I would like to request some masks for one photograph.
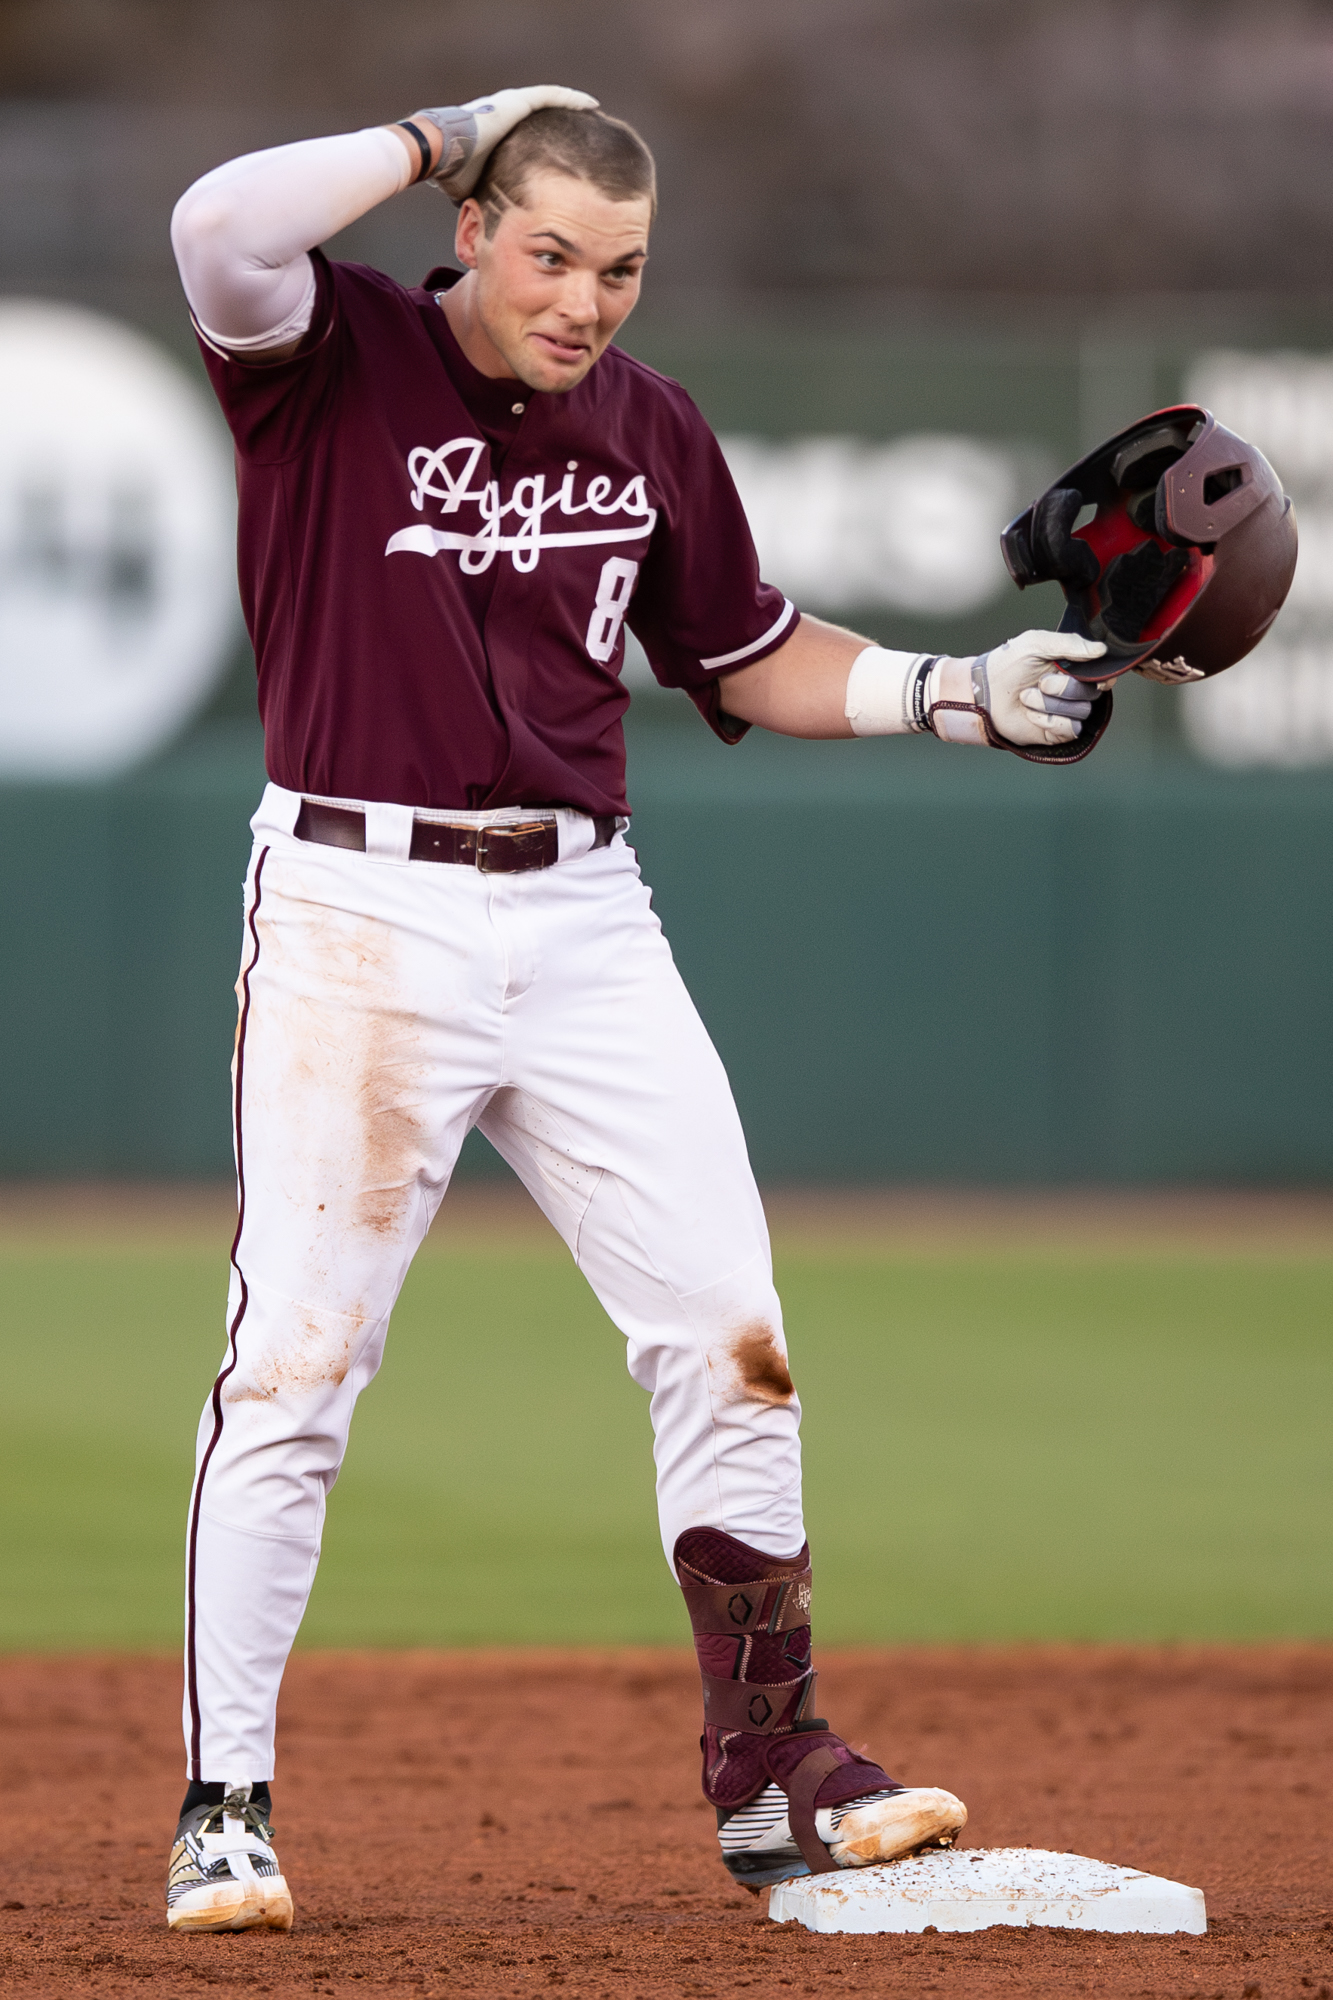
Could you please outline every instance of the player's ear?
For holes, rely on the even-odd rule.
[[[484,214],[478,202],[470,197],[462,203],[457,219],[455,239],[455,253],[459,262],[467,269],[475,269],[478,261],[477,248],[479,241],[484,235]]]

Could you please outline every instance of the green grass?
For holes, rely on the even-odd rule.
[[[1333,1479],[1328,1420],[1333,1382],[1333,1257],[882,1255],[787,1255],[779,1265],[796,1377],[805,1402],[808,1515],[816,1555],[819,1631],[824,1640],[1252,1638],[1332,1632]],[[303,1644],[683,1641],[683,1619],[657,1541],[646,1400],[626,1378],[619,1339],[558,1247],[485,1254],[432,1251],[417,1262],[394,1320],[385,1367],[359,1409],[347,1470],[331,1499],[323,1562]],[[185,1248],[168,1252],[0,1251],[7,1315],[0,1342],[0,1644],[12,1647],[174,1646],[179,1628],[180,1550],[195,1421],[221,1350],[224,1271],[216,1254]]]

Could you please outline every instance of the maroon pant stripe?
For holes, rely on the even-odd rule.
[[[238,1218],[231,1249],[231,1261],[240,1281],[239,1305],[229,1328],[229,1358],[215,1381],[212,1392],[213,1430],[197,1474],[190,1518],[187,1553],[186,1672],[191,1719],[190,1777],[201,1782],[201,1715],[198,1691],[196,1643],[196,1602],[197,1544],[204,1477],[221,1435],[223,1423],[222,1388],[237,1363],[237,1335],[248,1305],[248,1288],[237,1259],[245,1215],[245,1185],[242,1113],[245,1047],[250,1008],[250,980],[261,950],[255,922],[262,898],[262,876],[269,848],[263,849],[256,864],[253,897],[247,923],[254,946],[242,980],[242,998],[237,1043],[234,1095],[234,1124],[238,1182]]]

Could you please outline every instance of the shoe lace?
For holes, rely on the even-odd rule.
[[[212,1808],[200,1831],[212,1830],[220,1826],[224,1818],[241,1821],[247,1831],[267,1842],[271,1840],[272,1830],[264,1806],[250,1801],[241,1791],[234,1791],[225,1795],[222,1803]]]

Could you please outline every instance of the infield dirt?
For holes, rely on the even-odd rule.
[[[771,1992],[775,1995],[1122,1995],[1234,2000],[1329,2000],[1333,1992],[1333,1647],[920,1649],[823,1654],[820,1708],[906,1781],[945,1784],[970,1803],[966,1844],[1068,1848],[1202,1886],[1209,1905],[1208,1937],[1135,1938],[1046,1931],[860,1938],[818,1937],[767,1922],[765,1903],[730,1885],[697,1781],[698,1680],[685,1652],[297,1654],[287,1678],[275,1799],[278,1850],[297,1902],[294,1933],[182,1938],[166,1932],[159,1898],[181,1784],[175,1662],[128,1656],[13,1657],[0,1663],[0,1739],[4,1746],[0,1934],[0,1995],[190,1995],[202,1986],[273,1995],[524,1995],[553,1990],[585,2000]]]

